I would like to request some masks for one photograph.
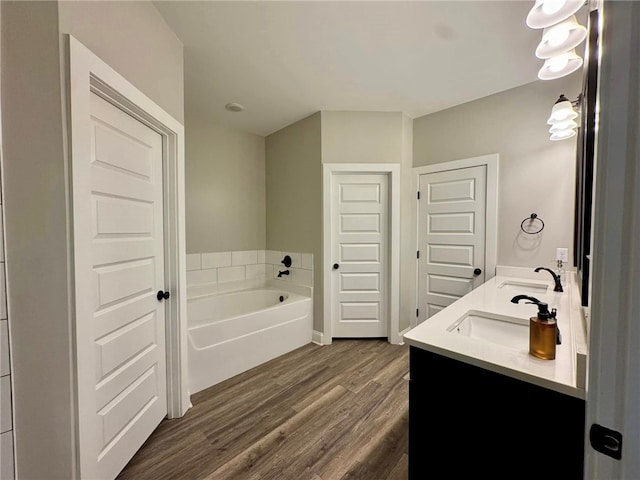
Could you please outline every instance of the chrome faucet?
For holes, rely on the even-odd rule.
[[[563,288],[561,282],[560,276],[555,273],[554,271],[549,268],[543,267],[537,267],[534,272],[538,272],[541,270],[545,270],[549,272],[553,277],[555,284],[554,291],[557,292],[563,292]]]
[[[282,275],[289,275],[290,273],[291,272],[287,269],[288,270],[280,271],[279,272],[277,276],[278,278],[282,277]]]

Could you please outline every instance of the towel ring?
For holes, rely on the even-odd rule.
[[[532,235],[540,233],[544,228],[545,225],[542,219],[538,217],[536,213],[532,213],[531,215],[523,220],[521,224],[521,229],[524,233]]]

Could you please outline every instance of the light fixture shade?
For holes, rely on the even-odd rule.
[[[563,95],[561,95],[554,105],[552,109],[551,115],[547,121],[547,124],[552,125],[572,120],[578,117],[578,113],[574,109],[572,103]]]
[[[583,59],[575,53],[575,49],[570,51],[545,60],[544,64],[538,73],[538,77],[542,80],[551,80],[563,77],[572,73],[579,69],[583,63]]]
[[[567,129],[569,130],[565,130],[558,132],[553,133],[550,137],[551,142],[552,141],[558,141],[568,139],[574,137],[577,133],[575,129]]]
[[[537,29],[549,27],[562,21],[574,14],[584,5],[585,0],[536,0],[534,5],[528,14],[526,20],[526,24],[531,28]]]
[[[565,130],[574,129],[578,127],[578,124],[573,120],[566,120],[564,121],[563,121],[552,124],[551,128],[549,129],[549,133],[556,133],[561,132]]]
[[[571,16],[570,18],[554,26],[544,29],[541,42],[536,49],[535,53],[538,58],[545,59],[553,57],[569,51],[573,49],[586,39],[587,33],[586,28],[578,23],[575,16]]]

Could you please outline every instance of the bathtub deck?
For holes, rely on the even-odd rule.
[[[193,406],[182,419],[164,420],[117,479],[190,480],[202,479],[221,480],[339,480],[344,479],[407,480],[408,415],[408,347],[391,345],[382,340],[337,340],[329,347],[310,344],[196,394],[192,398]]]

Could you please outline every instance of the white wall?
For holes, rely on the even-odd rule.
[[[187,111],[185,130],[186,212],[186,229],[187,253],[265,249],[266,231],[265,141],[263,137],[213,123]]]
[[[568,247],[570,260],[573,254],[574,198],[575,192],[576,138],[559,142],[550,142],[546,121],[557,98],[564,93],[569,99],[575,99],[581,90],[581,75],[576,74],[553,81],[538,81],[429,115],[414,119],[414,167],[497,153],[500,158],[498,196],[498,264],[534,268],[538,266],[555,267],[556,247]],[[520,223],[532,213],[536,213],[545,221],[545,228],[539,236],[524,235],[520,229]]]

